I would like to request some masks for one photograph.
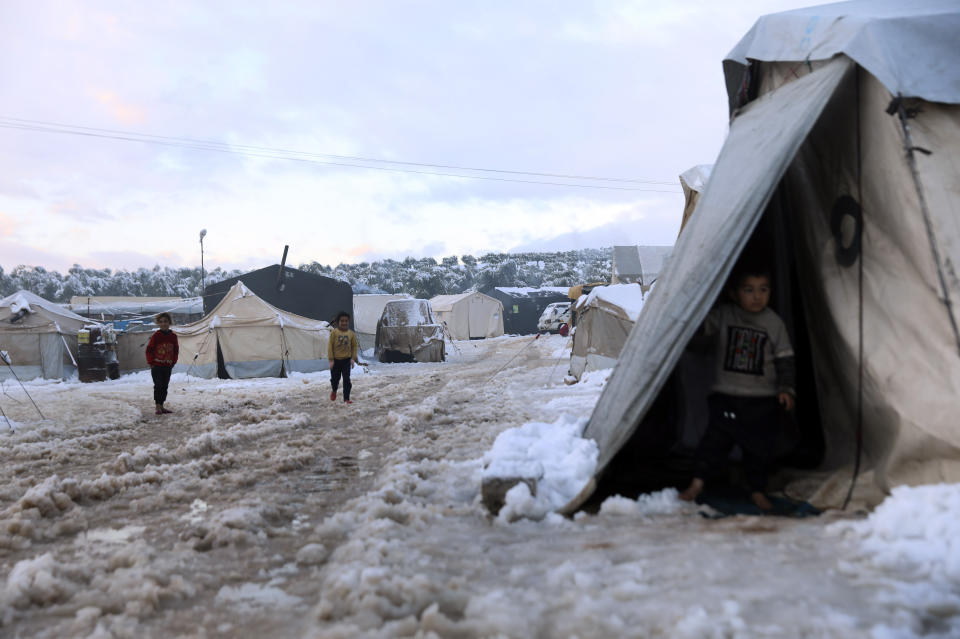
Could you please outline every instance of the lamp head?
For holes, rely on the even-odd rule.
[[[202,229],[199,235],[201,242],[207,233],[207,231],[206,229]]]

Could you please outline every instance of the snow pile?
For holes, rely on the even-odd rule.
[[[581,309],[591,305],[596,305],[601,302],[618,307],[633,321],[637,320],[644,303],[644,295],[640,284],[619,284],[594,287],[588,295],[579,297],[576,308]]]
[[[10,308],[11,314],[16,314],[22,311],[28,312],[33,312],[25,296],[20,292],[13,295],[6,300]]]
[[[484,455],[484,478],[520,478],[536,480],[534,496],[528,484],[522,482],[507,491],[505,504],[498,516],[502,521],[512,521],[522,517],[539,519],[561,508],[576,496],[590,480],[596,467],[598,452],[596,442],[579,437],[587,420],[564,416],[551,423],[530,422],[521,427],[506,430],[499,434],[490,451]]]
[[[669,488],[653,493],[639,495],[635,501],[618,495],[607,499],[601,504],[600,515],[652,516],[696,512],[697,506],[691,502],[686,502],[679,499],[679,492],[674,488]]]
[[[859,549],[851,561],[841,563],[841,570],[854,575],[861,575],[865,566],[891,581],[892,589],[885,597],[887,604],[902,610],[907,629],[885,629],[883,636],[913,636],[927,633],[925,629],[931,626],[937,629],[937,636],[960,636],[960,484],[941,484],[914,487],[900,486],[893,489],[892,493],[865,521],[833,523],[829,530],[855,540]]]

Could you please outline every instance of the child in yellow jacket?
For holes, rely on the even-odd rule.
[[[352,404],[350,393],[352,385],[350,377],[351,368],[357,363],[358,343],[355,333],[349,329],[350,315],[342,310],[336,317],[334,323],[335,327],[331,332],[328,343],[328,356],[332,390],[330,394],[330,401],[336,401],[337,391],[341,375],[343,380],[343,395],[345,404]]]

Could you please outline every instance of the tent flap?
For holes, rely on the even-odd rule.
[[[597,442],[600,451],[596,472],[598,476],[631,436],[674,369],[687,344],[704,319],[756,225],[786,169],[843,79],[855,66],[847,57],[839,56],[820,69],[754,101],[731,123],[730,132],[697,208],[697,212],[679,238],[670,264],[661,276],[659,285],[651,292],[635,326],[625,344],[620,359],[583,433]]]

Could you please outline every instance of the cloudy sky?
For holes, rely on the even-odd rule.
[[[257,267],[277,262],[286,243],[293,264],[317,260],[323,264],[531,249],[558,250],[630,243],[671,244],[677,233],[683,200],[676,176],[693,165],[714,161],[727,130],[721,60],[760,15],[812,4],[786,0],[759,0],[734,3],[572,0],[463,2],[425,1],[138,2],[7,0],[0,7],[0,266],[39,265],[62,271],[71,265],[118,268],[200,265],[199,230],[206,228],[205,264],[227,268]]]

